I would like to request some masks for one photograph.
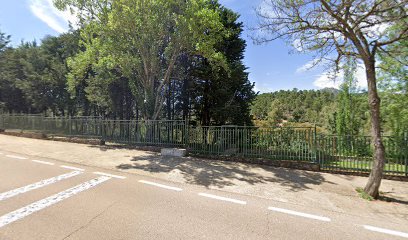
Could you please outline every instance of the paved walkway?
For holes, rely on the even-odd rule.
[[[143,151],[116,148],[111,146],[102,147],[89,145],[22,138],[4,135],[0,135],[0,150],[40,157],[44,159],[56,159],[70,163],[99,167],[120,172],[134,173],[178,183],[184,183],[203,186],[209,189],[259,197],[285,203],[293,203],[305,207],[316,208],[358,216],[371,216],[386,219],[393,222],[399,223],[408,221],[408,182],[384,180],[380,191],[392,202],[380,201],[369,202],[358,197],[354,189],[358,187],[364,187],[367,177],[361,177],[305,171],[247,164],[190,158],[165,158],[156,153]]]

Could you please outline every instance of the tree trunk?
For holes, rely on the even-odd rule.
[[[374,57],[373,58],[365,62],[367,82],[368,84],[368,94],[369,104],[371,115],[371,127],[372,143],[374,147],[373,162],[372,170],[369,177],[368,181],[365,187],[364,191],[375,199],[379,197],[379,189],[383,175],[383,171],[385,163],[385,149],[382,141],[381,132],[381,128],[380,124],[381,120],[380,115],[380,99],[378,95],[376,82],[375,63]]]

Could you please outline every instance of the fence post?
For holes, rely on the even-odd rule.
[[[408,177],[408,155],[406,152],[405,157],[405,177]]]
[[[101,126],[101,140],[100,145],[105,145],[106,139],[105,124],[105,117],[104,117],[100,120]]]
[[[318,159],[317,161],[317,128],[315,123],[314,128],[314,142],[313,140],[314,147],[313,145],[314,153],[314,163],[317,163]]]
[[[69,134],[71,137],[72,135],[72,123],[71,116],[69,116],[68,120]]]
[[[189,146],[189,139],[190,141],[189,132],[189,121],[190,120],[186,119],[184,125],[184,136],[185,134],[184,139],[184,143],[186,150]]]
[[[405,164],[405,177],[408,177],[408,153],[405,152],[404,156]],[[405,131],[403,135],[403,137],[402,141],[406,143],[407,145],[408,143],[408,131]]]
[[[45,115],[44,115],[42,116],[41,117],[41,121],[42,125],[41,123],[42,127],[43,128],[41,128],[43,133],[45,133],[46,128],[45,124],[46,125],[45,119]]]

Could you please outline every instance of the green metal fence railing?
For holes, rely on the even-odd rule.
[[[34,131],[63,136],[75,136],[89,138],[98,138],[110,142],[139,145],[167,146],[188,148],[192,154],[208,156],[231,156],[245,158],[261,158],[273,160],[289,160],[315,163],[320,165],[322,170],[365,173],[371,170],[373,159],[373,151],[371,143],[371,137],[363,136],[342,136],[318,134],[315,127],[297,127],[263,128],[243,126],[203,126],[191,127],[187,121],[169,121],[165,120],[151,121],[117,120],[104,120],[98,117],[85,117],[67,118],[45,117],[37,115],[0,115],[0,129],[14,129]],[[386,152],[386,163],[384,169],[385,174],[389,175],[408,176],[408,135],[399,136],[382,136]]]

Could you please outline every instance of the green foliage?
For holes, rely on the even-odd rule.
[[[244,54],[246,43],[241,37],[243,30],[243,23],[237,22],[239,16],[230,10],[223,8],[221,10],[221,18],[224,28],[230,33],[215,45],[215,49],[225,56],[227,68],[217,68],[209,61],[205,58],[199,57],[193,57],[192,62],[183,67],[183,72],[187,69],[191,69],[191,75],[186,78],[185,85],[188,85],[188,90],[181,95],[189,95],[191,106],[198,115],[198,119],[201,125],[222,125],[226,124],[247,125],[252,125],[250,117],[250,105],[255,96],[253,89],[253,85],[249,82],[246,68],[243,63]]]
[[[404,39],[399,42],[387,47],[387,51],[394,53],[393,55],[385,54],[381,54],[380,57],[381,61],[379,71],[379,79],[382,101],[382,107],[384,114],[384,124],[389,134],[400,135],[408,131],[408,110],[406,106],[408,99],[408,40]],[[406,26],[396,25],[389,30],[389,34],[395,34],[395,31]]]
[[[344,79],[343,83],[340,88],[340,92],[337,98],[337,108],[335,118],[336,122],[336,129],[335,133],[341,136],[365,134],[364,125],[367,121],[366,113],[368,112],[368,105],[365,100],[360,98],[365,94],[360,94],[360,90],[356,86],[356,80],[354,76],[355,72],[356,72],[357,64],[354,59],[348,58],[346,63],[344,67]]]
[[[312,126],[317,125],[319,131],[326,133],[342,135],[369,135],[369,121],[368,112],[367,93],[363,91],[352,90],[344,83],[340,90],[334,89],[310,90],[299,90],[295,89],[286,91],[283,90],[276,92],[261,94],[256,97],[251,107],[251,113],[257,126],[269,127],[278,125],[295,126]]]
[[[72,59],[70,65],[73,70],[70,79],[70,86],[71,92],[82,78],[88,77],[87,88],[86,92],[90,100],[103,108],[110,106],[106,87],[114,83],[114,78],[109,75],[114,70],[122,76],[127,78],[134,97],[139,99],[143,116],[147,119],[158,119],[165,99],[163,93],[174,75],[174,71],[177,60],[181,54],[200,55],[206,58],[214,68],[227,68],[225,57],[222,53],[216,50],[215,45],[228,35],[220,19],[220,6],[209,0],[172,1],[162,0],[149,1],[141,0],[119,0],[109,4],[100,4],[96,1],[58,1],[56,5],[62,8],[67,6],[80,8],[84,26],[81,31],[85,52]],[[95,9],[96,17],[90,21],[87,17],[90,13],[89,9]]]
[[[0,52],[2,52],[5,48],[6,50],[6,48],[10,41],[10,35],[6,35],[6,34],[0,31]]]
[[[68,71],[66,64],[66,60],[69,56],[73,56],[78,50],[78,38],[76,33],[68,33],[57,37],[48,37],[44,38],[40,46],[35,42],[22,43],[17,49],[9,48],[4,53],[5,64],[0,64],[3,68],[0,87],[2,102],[4,102],[5,110],[9,112],[27,112],[34,113],[50,111],[55,114],[74,114],[74,104],[66,90],[66,75]]]
[[[223,7],[215,1],[203,0],[179,1],[169,1],[123,0],[114,2],[101,0],[59,0],[54,3],[61,9],[70,9],[79,15],[81,29],[55,37],[47,37],[40,43],[25,43],[16,48],[3,48],[0,53],[1,68],[0,95],[1,108],[8,112],[18,112],[35,113],[45,112],[57,115],[99,115],[115,119],[155,119],[159,118],[196,120],[205,125],[224,124],[251,125],[249,106],[255,95],[243,62],[243,55],[246,45],[242,38],[243,24],[239,22],[237,14]],[[5,34],[1,34],[1,41],[5,47],[8,39]]]
[[[294,89],[289,91],[282,90],[277,92],[261,94],[256,97],[251,107],[251,114],[255,120],[259,120],[264,122],[268,122],[267,126],[273,126],[283,121],[290,123],[308,123],[317,124],[327,129],[332,129],[335,124],[332,119],[334,114],[333,109],[335,109],[337,95],[339,91],[335,89],[311,90],[302,90]]]
[[[13,111],[18,112],[24,112],[29,110],[29,107],[23,95],[22,91],[18,88],[16,79],[22,77],[23,75],[19,61],[19,57],[15,50],[8,46],[10,40],[10,36],[8,36],[4,33],[0,32],[0,112],[6,111],[7,112]]]
[[[361,198],[362,198],[368,201],[373,201],[374,199],[374,198],[364,191],[364,189],[360,187],[356,188],[356,190]]]

